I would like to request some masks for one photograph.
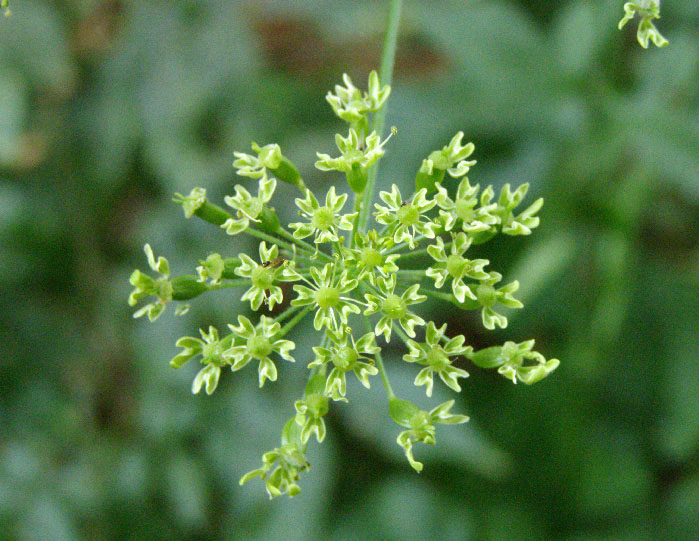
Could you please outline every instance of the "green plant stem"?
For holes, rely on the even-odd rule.
[[[382,356],[380,351],[377,351],[374,355],[375,360],[377,368],[381,376],[382,382],[389,400],[394,399],[396,396],[392,389],[383,361]],[[367,331],[372,333],[374,332],[369,322],[369,318],[364,318],[365,324]]]
[[[429,254],[427,247],[422,249],[405,252],[400,254],[400,261],[404,261],[404,260]],[[450,248],[454,241],[450,241],[444,244],[444,249]],[[389,251],[386,252],[387,254],[394,253],[396,246]],[[400,247],[404,247],[406,243],[401,243]]]
[[[266,241],[274,245],[278,245],[287,250],[293,253],[293,246],[287,242],[284,241],[276,237],[262,231],[257,230],[252,227],[248,227],[245,232],[253,236]]]
[[[402,6],[402,0],[391,0],[388,17],[379,73],[379,80],[382,85],[390,85],[392,80],[400,17]],[[363,232],[367,230],[370,213],[370,204],[373,196],[376,178],[378,171],[378,162],[369,169],[367,184],[362,194],[359,218],[359,226]],[[371,129],[381,137],[383,130],[387,105],[383,106],[374,116]]]
[[[302,308],[299,306],[289,306],[286,310],[274,318],[276,322],[282,323],[281,322],[300,310]]]
[[[396,396],[391,387],[387,372],[384,365],[380,350],[374,354],[377,368],[381,376],[382,382],[389,400],[393,399]],[[363,317],[365,325],[368,332],[374,334],[374,330],[371,325],[368,317]],[[363,294],[366,294],[366,289],[365,285],[374,288],[371,285],[362,281],[359,286]]]
[[[355,242],[357,232],[359,225],[359,219],[361,214],[362,202],[362,194],[356,194],[355,192],[354,197],[353,211],[357,213],[353,221],[353,228],[350,237],[350,248],[355,248]]]
[[[425,270],[398,270],[397,275],[398,279],[406,279],[418,281],[422,280],[425,276]]]
[[[312,259],[309,257],[301,255],[297,253],[294,258],[293,261],[297,260],[310,267],[310,266],[314,265],[318,262],[317,261]]]
[[[304,310],[297,314],[288,322],[282,327],[277,335],[278,338],[285,336],[289,331],[293,329],[298,322],[313,308],[311,304],[304,309]]]
[[[420,288],[420,292],[431,297],[439,299],[448,302],[452,303],[454,299],[452,294],[448,293],[440,292],[424,288]]]
[[[410,339],[404,331],[400,328],[399,324],[395,324],[392,329],[402,340],[406,346],[407,346]]]
[[[409,247],[408,243],[403,242],[394,246],[385,252],[386,255],[391,255],[389,254],[395,253],[407,247]],[[414,243],[416,244],[425,238],[427,238],[423,235],[419,235],[413,239]]]
[[[317,246],[314,246],[300,239],[295,238],[292,234],[281,228],[278,233],[278,234],[291,242],[296,244],[310,255],[312,259],[317,255],[329,262],[333,261],[331,257],[323,252],[319,251]]]
[[[239,279],[217,284],[212,284],[207,286],[209,291],[236,287],[251,286],[253,282],[249,279]]]

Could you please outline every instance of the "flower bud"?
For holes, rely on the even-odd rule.
[[[275,168],[269,168],[269,170],[277,179],[299,187],[303,189],[305,186],[298,168],[289,159],[282,155],[279,165]]]
[[[420,409],[409,401],[398,399],[394,397],[389,400],[389,413],[394,422],[400,426],[407,428],[411,428],[412,426],[411,422],[415,416],[420,413]]]
[[[179,301],[188,300],[194,298],[208,290],[208,288],[206,284],[197,280],[196,276],[190,275],[181,275],[171,280],[173,290],[172,293],[172,299]]]
[[[235,270],[242,264],[239,258],[224,258],[224,269],[221,277],[225,279],[234,279],[239,277],[235,274]]]
[[[501,354],[502,350],[502,346],[494,346],[482,349],[477,352],[467,355],[474,364],[481,368],[489,369],[498,367],[505,363]]]
[[[280,223],[275,211],[271,208],[265,205],[262,210],[258,216],[259,223],[258,228],[262,231],[268,233],[277,233],[280,229]]]
[[[356,162],[352,164],[351,169],[346,172],[347,181],[350,187],[355,193],[359,194],[363,192],[368,180],[368,172],[358,163]]]
[[[423,188],[427,189],[427,193],[431,193],[436,191],[436,187],[435,184],[443,180],[445,173],[444,169],[433,168],[431,173],[425,172],[421,170],[417,173],[415,181],[415,190],[416,192]]]
[[[227,211],[220,207],[207,201],[205,201],[201,206],[194,211],[194,215],[209,223],[220,227],[224,222],[232,217]]]

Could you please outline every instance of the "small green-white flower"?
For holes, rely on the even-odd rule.
[[[315,234],[315,243],[334,242],[339,242],[338,229],[349,231],[353,229],[352,220],[356,217],[357,213],[341,215],[342,209],[347,199],[347,194],[337,195],[333,185],[327,193],[324,206],[320,206],[318,201],[310,190],[306,190],[306,195],[304,199],[296,198],[295,202],[300,210],[298,214],[309,221],[288,224],[296,231],[292,235],[299,240]]]
[[[357,279],[360,280],[367,278],[371,284],[375,284],[375,278],[377,274],[385,277],[399,270],[395,262],[399,259],[400,255],[396,254],[386,255],[386,251],[392,247],[394,243],[391,237],[383,236],[379,236],[375,230],[371,230],[366,233],[357,233],[355,239],[355,248],[350,250],[346,250],[345,256],[347,260],[347,267],[353,267],[358,270]]]
[[[476,208],[479,202],[478,194],[480,185],[471,186],[468,177],[464,177],[459,184],[454,201],[450,198],[447,191],[440,183],[436,184],[437,192],[435,200],[440,209],[439,213],[441,217],[446,231],[450,231],[458,221],[464,232],[470,234],[488,231],[499,222],[499,218],[492,213],[497,209],[497,204],[489,202],[495,194],[490,186],[481,195],[480,206]]]
[[[638,13],[640,17],[640,21],[637,31],[637,40],[642,47],[647,49],[649,40],[651,40],[658,47],[665,47],[668,43],[667,39],[663,37],[654,25],[653,20],[660,18],[660,0],[638,0],[634,2],[627,2],[623,5],[625,13],[624,17],[619,21],[618,25],[619,31]]]
[[[148,243],[144,247],[144,251],[147,257],[149,267],[154,271],[160,274],[160,278],[154,279],[138,270],[136,270],[130,275],[129,283],[136,288],[131,293],[128,300],[129,306],[135,306],[140,299],[147,296],[155,296],[157,300],[144,306],[135,312],[133,317],[138,318],[146,314],[151,322],[156,320],[162,313],[168,303],[172,301],[173,287],[169,278],[170,274],[169,263],[166,258],[160,256],[156,262],[152,249]]]
[[[470,352],[466,354],[476,365],[482,368],[498,368],[499,373],[516,384],[518,380],[528,385],[538,382],[556,369],[560,363],[558,359],[546,360],[543,355],[533,350],[534,339],[519,343],[508,341],[501,346],[489,347],[474,353]]]
[[[327,347],[312,347],[316,359],[308,365],[309,370],[316,367],[326,367],[329,363],[333,366],[325,382],[324,394],[336,401],[341,400],[346,402],[346,373],[354,372],[357,378],[366,389],[370,388],[369,377],[378,374],[378,370],[373,364],[373,360],[367,355],[373,355],[381,349],[376,345],[373,332],[367,333],[355,342],[350,328],[346,327],[340,333],[330,332],[326,334],[334,344]]]
[[[464,133],[460,130],[454,136],[447,145],[440,150],[432,152],[427,159],[423,161],[423,165],[427,162],[430,171],[434,168],[447,171],[453,178],[459,178],[464,175],[476,164],[476,160],[465,161],[474,152],[475,148],[474,144],[470,142],[464,145],[462,141]]]
[[[258,476],[265,481],[266,489],[270,499],[286,494],[293,497],[300,493],[300,487],[296,482],[302,472],[308,470],[310,466],[304,454],[305,445],[301,441],[301,428],[295,421],[295,417],[291,417],[282,429],[281,446],[264,454],[262,458],[263,466],[247,473],[240,479],[239,484],[241,485]],[[271,474],[267,475],[271,469]]]
[[[513,236],[531,234],[532,230],[538,226],[540,219],[535,214],[540,210],[543,205],[543,198],[539,198],[520,214],[515,216],[513,211],[524,198],[529,188],[529,184],[520,185],[515,191],[511,191],[509,184],[505,184],[502,189],[497,204],[497,209],[494,213],[498,216],[502,229],[502,233]]]
[[[315,163],[315,167],[323,171],[336,170],[342,172],[349,173],[354,165],[356,164],[363,169],[367,168],[377,161],[385,152],[382,147],[385,142],[381,142],[380,138],[376,132],[372,132],[367,138],[361,139],[355,130],[350,127],[348,136],[344,139],[340,134],[336,134],[335,139],[336,144],[342,155],[337,158],[331,158],[328,154],[316,153],[319,160]]]
[[[423,464],[415,460],[412,451],[413,444],[417,442],[433,445],[435,444],[435,424],[460,424],[470,420],[467,416],[449,413],[454,404],[454,400],[448,401],[434,408],[428,412],[420,409],[408,401],[392,398],[389,403],[389,410],[392,418],[398,425],[408,429],[399,434],[397,442],[404,450],[406,457],[413,468],[419,473],[423,469]]]
[[[435,185],[443,180],[445,172],[449,172],[450,176],[455,178],[459,178],[467,173],[472,166],[476,164],[475,160],[467,161],[464,159],[472,154],[475,148],[473,143],[462,144],[463,132],[459,131],[452,139],[448,145],[439,150],[432,152],[422,163],[416,178],[416,189],[420,189],[425,188],[430,193],[434,191]]]
[[[277,245],[273,245],[268,248],[264,240],[259,244],[259,255],[261,263],[256,262],[246,254],[238,254],[242,264],[234,270],[236,275],[250,279],[252,283],[251,287],[247,290],[241,298],[242,302],[249,300],[252,310],[258,310],[263,301],[267,303],[270,311],[276,303],[281,303],[283,299],[283,293],[281,288],[274,284],[280,280],[288,281],[298,279],[296,274],[291,275],[285,272],[287,263],[277,264],[279,252]]]
[[[237,211],[237,218],[230,218],[224,222],[221,226],[230,235],[234,235],[243,231],[249,227],[250,221],[259,222],[258,218],[262,212],[266,203],[270,201],[274,193],[276,186],[276,179],[272,177],[268,177],[264,170],[259,180],[257,197],[253,197],[245,188],[240,185],[235,186],[236,195],[230,196],[226,196],[224,200],[226,204]]]
[[[377,286],[379,294],[366,293],[367,307],[363,315],[371,315],[375,313],[380,313],[381,317],[375,327],[375,336],[383,334],[386,341],[390,341],[393,324],[396,320],[411,338],[415,337],[414,325],[425,325],[425,320],[411,312],[407,307],[426,301],[426,296],[418,294],[419,284],[412,285],[399,296],[394,293],[396,282],[396,274],[392,274],[387,278],[377,277]]]
[[[317,374],[308,381],[303,398],[295,402],[295,408],[297,412],[295,417],[295,421],[301,428],[301,441],[305,444],[314,432],[316,435],[316,439],[319,443],[324,440],[326,433],[326,427],[323,417],[329,410],[328,397],[324,394],[325,382],[325,377],[321,374]]]
[[[425,274],[435,280],[435,287],[441,288],[449,276],[452,280],[452,291],[456,299],[460,302],[464,302],[466,297],[476,301],[476,296],[469,285],[464,283],[465,278],[476,280],[487,280],[491,275],[482,269],[490,262],[485,259],[477,259],[471,260],[463,257],[463,253],[469,248],[471,241],[463,232],[454,236],[450,249],[450,255],[446,254],[445,246],[441,238],[437,236],[435,244],[429,246],[427,250],[430,255],[437,263],[426,270]]]
[[[436,202],[426,198],[427,189],[420,189],[413,197],[411,201],[403,201],[398,187],[393,183],[391,192],[381,191],[379,196],[387,206],[375,203],[376,212],[374,214],[377,222],[389,226],[387,234],[392,235],[395,243],[407,242],[410,248],[414,249],[417,235],[421,235],[427,238],[435,238],[435,232],[440,226],[434,223],[428,218],[424,214],[435,206]]]
[[[425,366],[417,375],[414,382],[415,386],[426,385],[426,396],[432,396],[433,378],[436,373],[444,383],[456,392],[460,392],[461,388],[458,382],[459,377],[464,378],[468,377],[468,373],[464,370],[453,366],[450,357],[470,354],[473,350],[471,346],[464,346],[465,338],[462,334],[449,339],[445,339],[446,323],[438,330],[431,320],[426,327],[426,342],[418,343],[412,340],[406,342],[410,352],[402,357],[405,362],[417,362]]]
[[[487,280],[482,280],[475,290],[477,301],[482,307],[482,320],[485,328],[492,330],[497,326],[504,329],[507,325],[507,318],[503,315],[496,312],[493,308],[498,303],[511,308],[522,308],[522,303],[511,295],[519,289],[519,282],[516,280],[497,289],[493,285],[500,281],[503,276],[496,272],[491,272]]]
[[[196,268],[199,281],[204,282],[209,281],[209,284],[215,285],[221,282],[225,268],[225,262],[219,253],[213,253],[208,256],[206,260],[200,260],[201,265]]]
[[[230,360],[223,353],[229,348],[234,339],[233,335],[228,335],[221,339],[216,328],[210,326],[208,332],[200,331],[201,339],[194,337],[182,337],[176,343],[177,347],[183,348],[182,352],[173,358],[169,364],[174,368],[179,368],[195,356],[202,355],[201,363],[205,365],[196,375],[192,385],[192,393],[197,394],[204,385],[207,394],[211,395],[215,390],[218,384],[222,367],[228,365]]]
[[[317,153],[318,161],[314,164],[317,169],[324,171],[336,170],[346,174],[349,185],[355,193],[361,193],[364,189],[368,176],[368,168],[384,155],[383,146],[395,131],[395,127],[390,136],[382,142],[377,133],[373,132],[366,138],[360,137],[354,129],[350,127],[348,136],[344,138],[338,133],[335,137],[336,144],[341,153],[341,157],[333,158],[323,153]]]
[[[254,178],[262,177],[267,174],[267,171],[280,180],[297,186],[302,189],[306,188],[297,167],[286,157],[282,153],[279,144],[269,144],[261,147],[253,142],[252,149],[256,152],[256,156],[244,153],[235,152],[236,159],[233,164],[239,175]]]
[[[282,339],[277,336],[281,327],[279,323],[265,316],[261,316],[258,325],[254,326],[246,316],[238,315],[238,326],[228,324],[232,332],[242,340],[236,340],[240,345],[235,345],[224,352],[224,356],[231,359],[232,371],[240,370],[253,360],[259,361],[258,372],[259,386],[263,387],[265,380],[276,381],[277,377],[277,369],[270,357],[274,352],[287,361],[294,362],[294,358],[288,352],[296,347],[292,341]]]
[[[350,78],[347,74],[343,74],[344,87],[339,85],[335,85],[335,94],[328,92],[326,99],[337,116],[349,123],[355,123],[361,121],[368,112],[374,112],[380,109],[388,98],[390,94],[390,87],[386,85],[381,88],[378,75],[376,71],[372,71],[369,76],[368,85],[368,91],[363,94],[358,88],[354,86]]]
[[[360,309],[351,298],[343,296],[356,288],[358,283],[356,279],[349,279],[347,268],[336,275],[338,263],[328,263],[320,270],[314,266],[310,267],[312,282],[303,278],[310,287],[299,284],[293,286],[298,295],[291,303],[294,306],[303,306],[312,305],[316,307],[316,313],[314,319],[314,327],[317,331],[324,327],[330,330],[335,330],[338,326],[337,317],[343,325],[347,323],[347,318],[350,313],[360,314]]]
[[[173,201],[182,205],[184,212],[186,218],[191,218],[198,209],[206,203],[206,189],[199,187],[192,189],[190,193],[186,196],[176,192],[174,195]]]
[[[236,168],[239,175],[254,178],[260,178],[266,175],[266,169],[274,169],[278,168],[282,160],[282,153],[279,144],[269,144],[262,147],[253,142],[252,149],[256,152],[257,156],[239,152],[234,152],[234,156],[237,158],[233,163],[234,168]]]

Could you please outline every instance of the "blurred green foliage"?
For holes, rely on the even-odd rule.
[[[238,487],[239,476],[258,465],[260,453],[275,446],[290,405],[304,386],[304,363],[280,367],[280,381],[259,391],[254,377],[226,377],[214,396],[190,395],[193,371],[169,369],[176,338],[212,324],[221,326],[247,310],[234,296],[203,299],[184,319],[164,316],[153,325],[133,320],[126,302],[130,270],[145,267],[144,242],[169,258],[175,274],[189,273],[212,249],[232,257],[250,246],[183,217],[171,196],[203,185],[213,200],[233,191],[233,150],[248,150],[250,141],[279,143],[312,186],[329,180],[312,169],[316,151],[330,152],[337,123],[323,97],[344,71],[360,82],[378,64],[385,2],[304,2],[200,0],[37,0],[12,2],[12,17],[0,19],[0,329],[6,349],[0,361],[0,537],[8,539],[314,539],[388,538],[397,539],[696,539],[699,523],[699,5],[695,0],[665,1],[658,27],[671,43],[665,49],[640,49],[631,24],[620,33],[621,0],[406,2],[387,122],[399,126],[383,164],[378,186],[408,188],[422,159],[461,129],[476,146],[473,183],[530,183],[533,196],[546,198],[540,229],[523,243],[501,238],[483,255],[521,280],[524,307],[499,336],[484,332],[477,318],[447,322],[477,347],[536,337],[538,350],[563,360],[556,374],[532,389],[471,367],[458,408],[473,417],[470,424],[438,432],[439,446],[417,454],[428,459],[419,476],[404,461],[390,417],[366,416],[384,398],[379,385],[332,410],[327,443],[310,448],[312,468],[297,499],[268,503],[260,486]],[[398,362],[389,368],[408,393],[415,373]]]

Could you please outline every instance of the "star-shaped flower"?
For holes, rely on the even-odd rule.
[[[309,221],[288,224],[295,229],[293,236],[298,239],[303,239],[315,233],[315,243],[334,242],[339,242],[338,229],[349,231],[353,229],[352,221],[356,216],[358,212],[342,215],[341,211],[347,199],[347,194],[337,195],[333,185],[326,194],[325,205],[321,206],[311,191],[307,189],[305,199],[298,198],[294,200],[300,210],[298,214]]]
[[[434,374],[438,374],[440,378],[445,384],[456,392],[460,392],[461,388],[458,382],[459,377],[464,378],[468,377],[468,373],[464,370],[453,366],[449,358],[461,355],[466,355],[472,352],[472,347],[463,345],[466,340],[462,334],[449,339],[445,339],[446,323],[438,330],[431,320],[426,327],[426,342],[418,343],[412,340],[406,342],[410,352],[402,357],[407,362],[417,362],[425,366],[417,375],[414,382],[415,386],[426,385],[426,396],[432,396]]]
[[[519,282],[516,280],[497,289],[493,285],[502,279],[502,275],[496,272],[491,272],[488,279],[484,280],[477,286],[475,291],[478,304],[482,305],[482,320],[485,328],[492,330],[497,326],[504,329],[507,325],[507,318],[503,315],[495,311],[493,307],[498,303],[511,308],[523,308],[523,304],[511,295],[519,289]]]
[[[363,119],[367,112],[374,112],[381,108],[390,95],[390,87],[386,85],[382,87],[380,85],[378,75],[376,71],[372,71],[369,76],[368,87],[368,92],[362,93],[358,88],[354,86],[350,78],[347,74],[343,74],[344,87],[339,85],[335,85],[335,94],[328,92],[326,98],[336,115],[349,123],[354,123]]]
[[[282,160],[281,147],[277,144],[269,144],[261,147],[253,142],[252,149],[256,152],[257,156],[239,152],[233,152],[236,159],[233,163],[234,168],[236,168],[238,175],[254,178],[264,177],[266,174],[266,169],[274,169],[278,168]]]
[[[425,325],[425,320],[408,310],[409,305],[425,302],[427,296],[419,294],[419,284],[412,285],[399,296],[394,293],[396,282],[396,274],[392,274],[387,278],[377,277],[377,286],[379,294],[366,293],[367,307],[363,314],[368,315],[380,312],[381,317],[375,327],[375,335],[384,334],[385,341],[390,342],[393,322],[397,321],[403,329],[411,338],[415,337],[414,325]]]
[[[329,364],[333,366],[325,383],[324,394],[334,400],[346,401],[346,373],[353,372],[365,388],[370,388],[369,377],[378,373],[378,369],[373,365],[373,359],[366,355],[373,355],[381,349],[376,346],[373,332],[367,333],[355,342],[350,328],[346,327],[340,333],[330,332],[326,334],[333,343],[328,347],[312,347],[315,355],[315,360],[309,364],[307,368],[323,367]]]
[[[205,365],[195,376],[192,386],[192,393],[197,394],[204,385],[207,394],[211,395],[215,390],[218,384],[222,367],[228,365],[230,360],[223,354],[232,344],[234,337],[231,333],[219,340],[218,330],[210,325],[208,332],[200,331],[201,339],[194,337],[182,337],[176,343],[177,347],[183,348],[182,352],[173,358],[169,364],[174,368],[179,368],[195,356],[202,355],[201,363]]]
[[[518,380],[528,385],[538,382],[556,369],[561,362],[557,359],[546,360],[542,354],[533,350],[534,339],[519,343],[508,341],[501,346],[495,346],[483,349],[476,352],[470,352],[466,355],[478,366],[482,368],[498,368],[499,373],[516,384]]]
[[[280,180],[297,186],[303,190],[305,186],[297,167],[287,158],[282,153],[279,144],[269,144],[261,147],[253,142],[252,148],[256,155],[252,155],[239,152],[234,153],[236,159],[233,164],[239,175],[254,178],[263,177],[268,171],[274,176]]]
[[[221,226],[230,235],[235,235],[247,229],[251,221],[260,222],[259,217],[263,211],[265,204],[271,200],[276,187],[276,179],[272,177],[268,177],[265,170],[263,170],[259,180],[258,193],[257,197],[253,197],[245,188],[240,185],[235,186],[236,195],[230,196],[226,196],[224,200],[226,204],[237,211],[237,218],[230,218],[224,222]]]
[[[348,261],[348,266],[355,266],[359,272],[356,278],[360,280],[367,278],[371,284],[375,284],[375,278],[377,275],[385,277],[399,270],[395,262],[401,255],[395,254],[386,255],[386,251],[394,245],[393,241],[390,237],[380,236],[374,229],[366,233],[357,233],[355,239],[355,248],[350,250],[346,250],[346,258]]]
[[[392,235],[395,243],[407,242],[410,248],[414,249],[417,235],[421,235],[427,238],[435,238],[435,232],[440,226],[423,215],[435,206],[436,202],[426,198],[427,190],[423,188],[414,195],[411,201],[403,201],[398,187],[394,184],[390,193],[383,191],[378,195],[387,206],[375,203],[376,212],[374,214],[377,222],[389,226],[387,234]]]
[[[301,428],[301,441],[305,444],[313,433],[316,433],[316,438],[319,443],[324,440],[326,433],[326,428],[323,417],[328,411],[328,397],[324,394],[325,382],[325,378],[323,374],[316,374],[307,382],[303,398],[295,402],[295,406],[296,412],[295,421]]]
[[[355,193],[360,193],[364,190],[368,177],[368,168],[384,155],[383,146],[395,132],[395,127],[392,132],[382,143],[377,133],[373,132],[365,138],[358,135],[357,131],[350,127],[348,136],[344,138],[338,133],[335,138],[336,144],[341,153],[341,157],[333,158],[323,153],[317,153],[318,160],[315,164],[316,168],[323,171],[337,170],[346,174],[349,185]]]
[[[479,202],[478,196],[479,185],[471,186],[467,176],[460,181],[454,201],[450,198],[447,191],[440,183],[436,184],[437,192],[435,200],[440,209],[439,213],[443,221],[445,230],[450,231],[458,221],[464,232],[470,234],[488,231],[495,225],[499,223],[499,218],[493,214],[497,207],[496,203],[489,203],[494,194],[490,186],[481,194],[480,205],[476,208]]]
[[[437,236],[435,244],[428,246],[427,251],[437,263],[427,269],[425,274],[435,280],[435,287],[441,288],[449,276],[452,280],[452,291],[456,299],[460,302],[464,302],[466,297],[476,301],[476,296],[469,285],[464,283],[464,278],[469,278],[475,280],[487,280],[491,275],[482,269],[490,262],[485,259],[468,260],[461,255],[469,248],[472,240],[463,233],[458,233],[453,239],[450,249],[450,255],[446,254],[445,246],[441,238]]]
[[[435,435],[435,424],[460,424],[470,420],[467,416],[449,413],[454,404],[454,400],[448,401],[434,408],[428,412],[420,409],[408,401],[392,398],[389,403],[389,410],[392,418],[398,425],[408,429],[399,434],[397,442],[404,450],[406,457],[413,468],[419,473],[424,465],[413,458],[412,447],[414,443],[419,442],[432,445],[436,444]]]
[[[219,253],[213,253],[208,256],[206,260],[200,260],[201,265],[196,268],[199,281],[204,283],[208,280],[210,285],[216,285],[220,283],[226,266],[225,262]]]
[[[285,425],[282,431],[281,446],[266,453],[262,456],[262,467],[249,472],[240,479],[239,484],[241,485],[256,477],[265,480],[265,486],[270,499],[286,494],[292,497],[298,495],[301,489],[297,483],[300,473],[309,469],[310,465],[304,454],[305,446],[301,440],[301,429],[292,417]]]
[[[160,256],[156,262],[152,249],[148,243],[144,247],[144,251],[147,257],[149,267],[154,271],[160,273],[160,278],[154,279],[138,270],[135,270],[131,275],[129,280],[131,285],[136,288],[131,292],[128,301],[129,306],[135,306],[141,298],[151,295],[155,296],[157,300],[144,306],[135,312],[133,317],[138,318],[146,314],[151,322],[156,320],[161,314],[167,304],[173,299],[173,286],[169,278],[170,274],[169,263],[166,258]]]
[[[292,341],[282,339],[277,336],[281,327],[279,323],[265,316],[261,316],[258,325],[254,326],[246,316],[238,315],[238,326],[229,325],[230,330],[241,340],[236,340],[239,344],[235,345],[224,352],[224,356],[230,359],[233,371],[240,370],[253,360],[259,361],[258,371],[259,387],[264,385],[265,380],[276,381],[277,377],[277,369],[270,357],[274,352],[287,361],[294,362],[294,358],[288,352],[296,347]]]
[[[473,143],[462,144],[463,132],[459,131],[451,140],[449,144],[439,150],[432,152],[422,163],[417,175],[415,183],[417,189],[426,188],[430,193],[434,191],[436,184],[442,181],[446,171],[454,178],[459,178],[467,173],[472,166],[476,164],[475,160],[466,161],[465,159],[472,154],[475,148]]]
[[[317,331],[324,327],[330,330],[338,328],[337,315],[343,325],[347,323],[347,318],[350,313],[360,313],[360,309],[351,298],[343,296],[357,287],[357,279],[348,279],[348,273],[346,269],[336,275],[338,263],[328,263],[320,270],[314,266],[310,267],[310,272],[313,282],[301,277],[310,287],[299,284],[294,285],[294,289],[298,294],[297,298],[291,301],[292,306],[299,306],[312,305],[316,307],[316,314],[314,320],[314,327]]]
[[[528,190],[529,184],[520,185],[515,191],[511,191],[509,184],[505,184],[502,188],[498,201],[496,214],[499,216],[499,221],[502,225],[502,233],[513,236],[520,235],[529,235],[539,224],[540,218],[534,215],[540,210],[543,205],[543,198],[539,198],[520,214],[515,217],[514,210],[524,198]]]
[[[257,263],[246,254],[238,254],[242,264],[234,270],[236,275],[250,279],[252,283],[251,287],[247,290],[241,298],[242,302],[249,300],[253,310],[258,310],[263,301],[267,303],[270,311],[276,303],[281,303],[283,299],[282,289],[275,284],[278,280],[291,281],[301,278],[298,274],[287,272],[286,263],[279,257],[277,245],[273,245],[268,248],[264,240],[259,244],[259,255],[261,263]]]

